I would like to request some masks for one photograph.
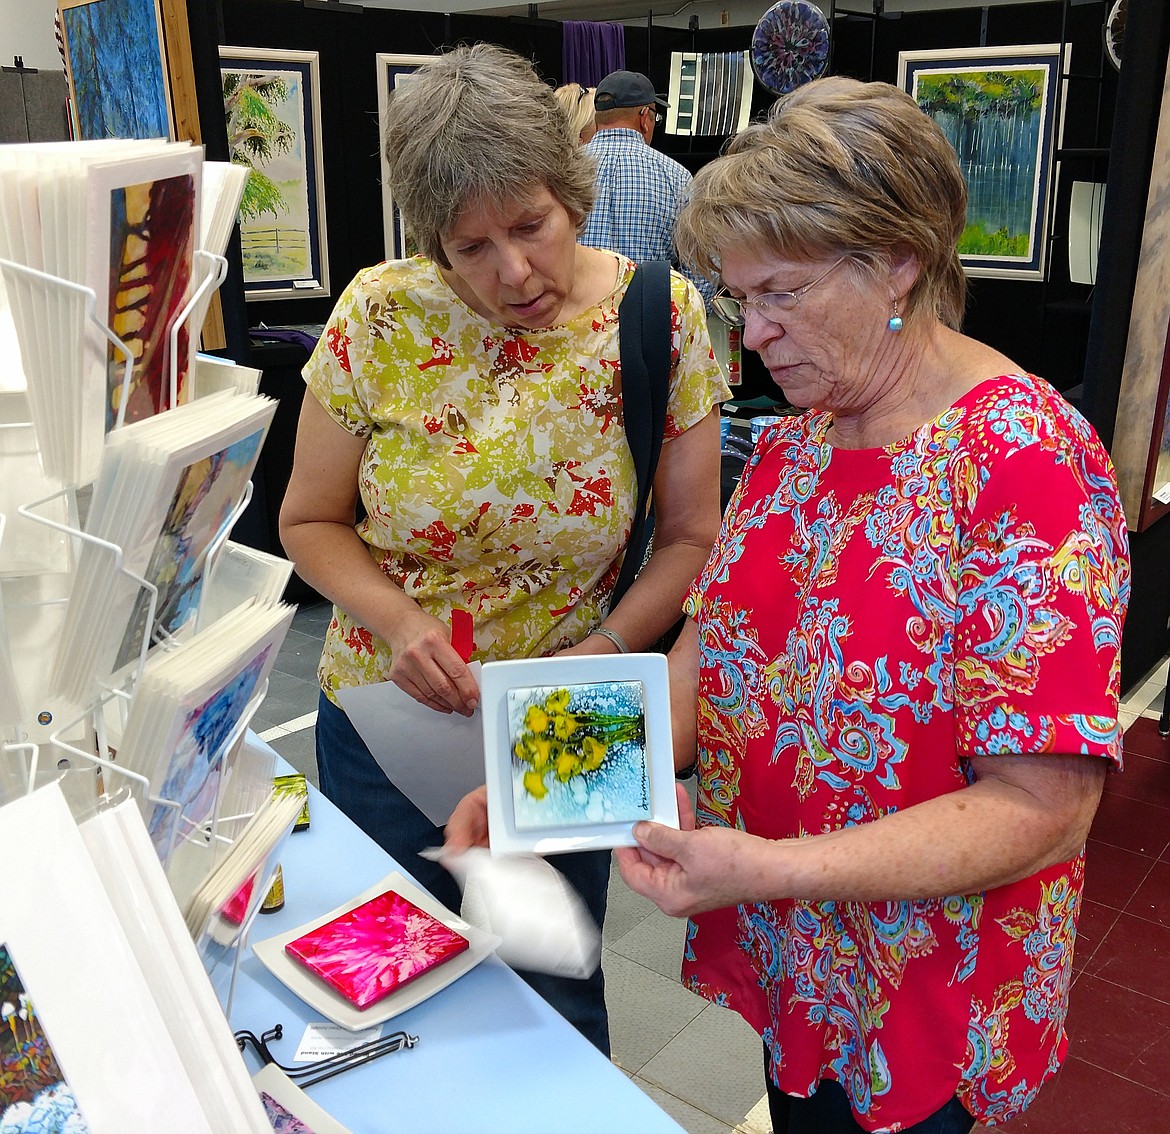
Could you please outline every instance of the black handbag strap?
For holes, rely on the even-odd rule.
[[[662,443],[668,401],[671,335],[670,304],[670,264],[665,261],[648,261],[638,265],[619,307],[619,339],[623,409],[626,434],[637,474],[638,496],[628,545],[610,605],[614,607],[629,588],[641,567],[649,537],[647,507]]]

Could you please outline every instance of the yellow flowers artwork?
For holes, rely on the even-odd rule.
[[[650,815],[643,688],[636,680],[551,687],[546,686],[509,690],[508,701],[513,777],[513,796],[517,829],[579,823],[625,822]]]

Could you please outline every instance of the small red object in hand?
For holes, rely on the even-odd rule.
[[[473,634],[473,620],[471,615],[468,611],[460,609],[453,609],[451,613],[451,644],[464,662],[469,662],[474,647]]]

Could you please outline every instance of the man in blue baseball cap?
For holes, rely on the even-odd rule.
[[[596,134],[583,148],[597,162],[596,199],[579,240],[582,244],[616,251],[637,262],[662,259],[678,265],[673,239],[675,219],[692,178],[687,168],[651,146],[655,125],[663,119],[659,110],[668,108],[667,100],[657,93],[649,79],[641,73],[620,70],[609,74],[597,85],[594,96]],[[707,302],[713,293],[713,284],[688,272]]]
[[[595,107],[606,110],[649,107],[652,111],[656,105],[666,109],[669,105],[664,98],[656,93],[649,79],[644,74],[623,70],[610,72],[595,89]]]

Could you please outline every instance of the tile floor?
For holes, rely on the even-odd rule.
[[[1126,774],[1110,778],[1092,830],[1087,857],[1086,886],[1069,1020],[1070,1051],[1063,1069],[1024,1118],[996,1129],[1012,1134],[1154,1134],[1170,1129],[1170,828],[1170,741],[1159,737],[1156,724],[1165,688],[1165,661],[1128,695],[1121,710],[1126,731]],[[685,923],[669,918],[625,887],[614,871],[603,938],[614,1060],[691,1134],[768,1134],[759,1039],[737,1015],[701,1000],[676,983]],[[312,738],[317,699],[315,668],[331,607],[319,602],[299,608],[270,678],[269,692],[252,727],[298,769],[317,782]]]

